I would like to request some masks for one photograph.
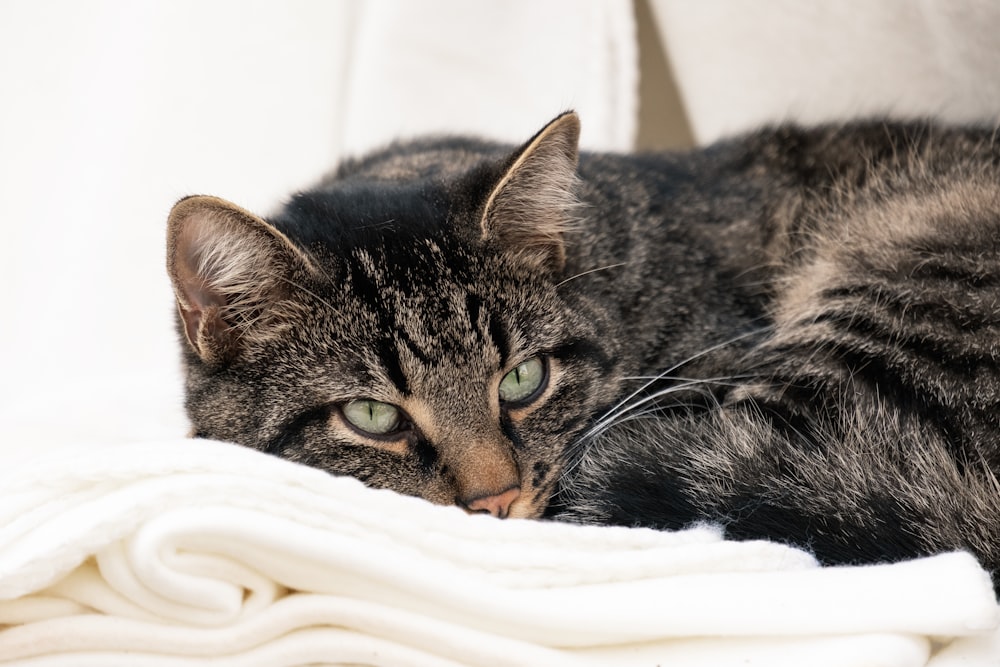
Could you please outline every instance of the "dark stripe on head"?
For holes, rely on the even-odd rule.
[[[470,329],[481,339],[482,333],[479,327],[479,321],[481,310],[482,301],[477,295],[469,293],[466,296],[466,307],[470,324]]]
[[[350,275],[353,291],[363,303],[372,304],[380,304],[382,301],[380,291],[372,280],[360,265],[355,263],[351,266]]]
[[[399,328],[396,332],[399,341],[423,364],[427,366],[434,366],[432,358],[422,351],[403,328]]]
[[[502,368],[507,366],[510,354],[510,342],[507,332],[497,318],[491,315],[489,318],[489,336],[494,346],[497,350],[500,356],[500,364]]]
[[[350,276],[354,293],[359,296],[362,302],[368,304],[377,320],[377,331],[384,332],[390,332],[395,328],[394,323],[385,309],[381,293],[376,285],[360,265],[356,264],[351,268]],[[387,333],[383,333],[377,344],[378,357],[391,381],[402,394],[409,394],[408,381],[403,371],[398,352],[397,344]]]
[[[409,394],[408,381],[403,371],[395,341],[387,336],[383,336],[378,343],[378,355],[380,360],[390,379],[400,393],[404,395]]]

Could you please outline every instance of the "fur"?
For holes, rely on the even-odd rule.
[[[577,116],[564,113],[519,149],[458,137],[400,143],[342,165],[314,188],[298,194],[268,221],[211,197],[183,199],[169,221],[168,266],[177,294],[188,381],[188,410],[198,435],[231,440],[381,487],[499,515],[670,528],[705,520],[722,523],[732,538],[770,538],[809,548],[826,564],[894,560],[959,548],[972,550],[994,574],[1000,567],[1000,444],[1000,150],[991,129],[877,121],[812,128],[780,126],[686,153],[623,155],[577,153]],[[388,435],[367,434],[348,423],[340,407],[351,400],[377,400],[399,408],[402,426]],[[548,377],[529,401],[505,404],[496,393],[503,377],[530,358],[544,359]]]

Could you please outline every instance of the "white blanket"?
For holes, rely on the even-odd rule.
[[[996,606],[989,579],[972,558],[959,552],[891,566],[820,568],[803,552],[767,542],[726,542],[709,526],[676,533],[491,519],[381,491],[232,445],[177,439],[153,443],[94,444],[15,458],[0,475],[0,665],[71,666],[363,664],[393,666],[734,665],[837,667],[1000,664]]]

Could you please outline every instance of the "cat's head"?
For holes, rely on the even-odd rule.
[[[567,229],[581,213],[575,193],[579,121],[573,113],[559,116],[516,152],[452,141],[401,146],[343,171],[314,190],[297,195],[270,222],[218,198],[198,196],[179,201],[168,221],[168,269],[176,293],[188,381],[187,408],[197,436],[234,441],[339,474],[354,475],[368,484],[500,516],[536,517],[545,509],[565,460],[564,451],[595,411],[615,395],[614,352],[602,311],[564,278]]]

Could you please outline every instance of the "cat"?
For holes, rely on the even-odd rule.
[[[186,407],[197,437],[224,439],[385,488],[491,515],[674,529],[705,521],[721,524],[732,539],[768,538],[804,547],[826,565],[891,561],[956,549],[969,549],[994,576],[1000,567],[1000,150],[992,129],[878,120],[806,128],[783,124],[688,152],[626,155],[579,152],[579,117],[567,111],[518,148],[470,138],[446,137],[403,142],[344,163],[314,188],[296,194],[267,220],[216,197],[196,196],[178,201],[168,219],[167,265],[176,295],[187,385]]]

